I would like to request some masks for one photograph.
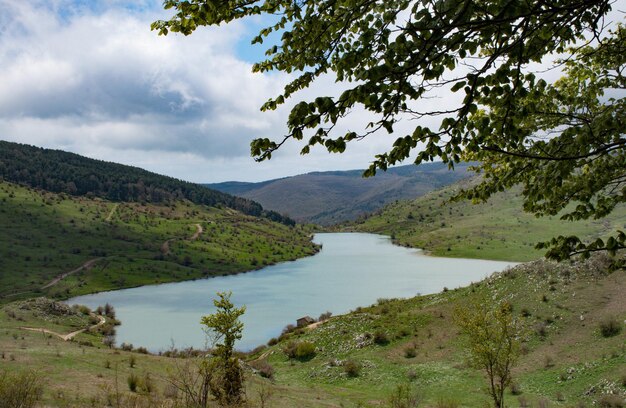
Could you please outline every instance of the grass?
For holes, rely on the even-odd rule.
[[[560,220],[558,216],[537,218],[522,211],[522,198],[516,189],[497,194],[486,203],[474,204],[468,201],[449,202],[450,198],[461,188],[468,186],[471,181],[466,180],[410,201],[399,201],[386,207],[370,216],[346,227],[344,229],[385,234],[391,236],[394,242],[399,245],[422,248],[438,256],[518,261],[524,262],[536,259],[544,255],[545,250],[535,250],[535,245],[559,235],[577,235],[589,240],[607,236],[626,226],[626,206],[618,207],[611,216],[601,220],[594,220],[570,222]]]
[[[597,258],[586,263],[567,265],[540,261],[519,266],[467,287],[408,299],[380,299],[375,305],[360,308],[346,315],[332,317],[314,329],[296,329],[272,346],[261,348],[245,358],[258,372],[246,368],[248,406],[259,406],[262,398],[270,398],[265,407],[383,407],[400,386],[419,397],[421,406],[485,406],[489,401],[484,389],[486,384],[482,372],[467,366],[463,341],[453,323],[453,310],[474,297],[487,295],[510,302],[524,329],[522,338],[524,352],[514,370],[517,393],[506,392],[507,406],[518,406],[521,398],[536,407],[542,401],[550,406],[592,406],[611,392],[621,398],[626,397],[623,375],[626,335],[622,332],[612,337],[603,337],[599,324],[609,318],[623,322],[626,317],[626,271],[607,272],[605,260]],[[72,406],[101,405],[116,392],[126,397],[149,398],[142,388],[143,377],[149,375],[153,397],[165,398],[169,377],[180,366],[196,360],[143,354],[105,347],[98,333],[83,333],[70,343],[39,333],[20,330],[21,326],[49,326],[60,332],[68,332],[88,323],[73,315],[50,316],[46,308],[23,308],[19,301],[0,308],[0,347],[1,367],[10,371],[37,370],[45,376],[44,403],[50,406]],[[315,345],[315,354],[302,359],[290,358],[284,351],[290,343]],[[137,381],[136,392],[130,392],[127,381],[132,376]],[[539,322],[545,325],[545,334],[541,335],[534,329]],[[386,336],[387,342],[375,343],[376,334]],[[271,367],[271,376],[261,371],[259,367]],[[407,348],[416,352],[410,359],[405,354]],[[552,365],[544,364],[548,357],[552,359]]]
[[[0,217],[8,222],[0,223],[0,302],[43,295],[55,298],[66,298],[77,295],[140,285],[187,280],[236,273],[260,268],[267,265],[315,254],[317,248],[310,240],[311,230],[303,226],[291,227],[242,214],[228,208],[214,208],[181,201],[168,205],[154,205],[146,203],[114,203],[102,200],[48,193],[0,181]],[[60,274],[73,270],[91,259],[97,260],[92,268],[73,274],[48,289],[41,288]],[[197,224],[204,230],[195,241],[189,239],[197,230]],[[169,252],[162,247],[167,240]]]

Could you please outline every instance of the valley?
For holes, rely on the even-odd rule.
[[[62,166],[75,166],[48,177],[45,168],[27,160],[7,159],[0,188],[0,398],[18,388],[31,391],[37,405],[48,407],[194,407],[188,397],[198,388],[207,346],[199,316],[213,312],[209,304],[215,292],[236,289],[233,299],[249,306],[244,325],[262,334],[240,343],[236,354],[245,374],[247,407],[473,407],[490,405],[484,373],[469,362],[468,339],[459,329],[459,312],[474,302],[493,305],[506,304],[516,325],[519,354],[513,367],[513,382],[505,389],[506,406],[535,407],[619,406],[626,395],[624,269],[613,270],[606,254],[559,264],[544,260],[533,246],[554,236],[575,234],[589,241],[615,233],[626,224],[626,211],[621,206],[601,221],[565,223],[554,217],[535,218],[519,211],[523,203],[516,190],[498,194],[486,203],[450,202],[451,197],[476,179],[441,178],[410,200],[395,200],[370,214],[329,227],[295,224],[292,219],[260,204],[154,174],[109,163],[105,164],[46,150],[34,152],[50,165],[61,157]],[[106,291],[87,305],[70,306],[59,301]],[[507,269],[504,263],[487,271],[483,259],[525,262]],[[15,157],[33,152],[13,144],[0,157]],[[296,328],[294,321],[307,314],[321,316],[311,325]],[[172,344],[153,346],[146,338],[154,339],[166,333]],[[127,328],[143,333],[144,337],[125,337]],[[116,296],[127,296],[115,314]],[[172,293],[169,285],[147,286],[182,281]],[[306,276],[299,271],[302,264],[311,266]],[[179,334],[194,341],[173,340]],[[407,178],[420,177],[399,170]],[[424,248],[428,256],[410,248]],[[220,406],[212,399],[206,406]]]

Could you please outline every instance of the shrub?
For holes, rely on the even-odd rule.
[[[0,371],[0,406],[5,407],[33,408],[40,399],[43,393],[43,383],[41,378],[35,371],[26,371],[18,373],[11,373],[4,371]]]
[[[624,408],[624,399],[618,395],[610,394],[604,394],[598,401],[598,406],[604,408]]]
[[[267,345],[269,346],[273,346],[277,344],[278,344],[278,339],[276,338],[272,338],[268,341]]]
[[[512,382],[510,385],[510,390],[512,395],[518,395],[522,394],[522,390],[520,386],[517,382]]]
[[[391,408],[413,408],[418,406],[419,400],[417,393],[412,390],[408,384],[398,384],[388,399],[388,406]]]
[[[319,315],[318,321],[320,321],[320,322],[328,320],[332,315],[332,312],[328,311]]]
[[[291,341],[283,348],[283,352],[291,359],[305,360],[309,360],[315,356],[315,344],[308,342],[295,342]]]
[[[384,332],[379,330],[374,333],[374,337],[373,339],[374,343],[378,344],[379,345],[385,345],[389,343],[388,335]]]
[[[267,361],[268,360],[255,360],[250,363],[250,364],[258,373],[262,377],[270,379],[273,378],[274,373],[274,369],[273,368]]]
[[[620,333],[622,329],[620,322],[615,318],[608,318],[600,322],[599,326],[601,335],[606,338],[614,336]]]
[[[417,351],[415,347],[411,345],[409,346],[407,346],[404,350],[404,357],[407,358],[412,358],[416,357],[417,353]]]
[[[134,347],[133,346],[132,344],[126,343],[122,343],[120,346],[121,349],[125,351],[132,351]]]
[[[300,360],[308,360],[314,357],[316,348],[314,344],[310,342],[301,342],[297,344],[295,352],[295,357]]]
[[[347,375],[347,376],[352,378],[357,377],[359,376],[361,369],[361,364],[353,360],[346,360],[343,365],[344,371]]]
[[[131,373],[127,378],[127,383],[130,391],[132,392],[136,392],[138,384],[139,384],[139,378],[133,373]]]

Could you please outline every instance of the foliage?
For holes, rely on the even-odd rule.
[[[264,210],[261,205],[253,201],[227,194],[196,184],[153,173],[134,167],[91,159],[64,151],[39,148],[32,146],[8,142],[0,140],[0,179],[22,184],[52,192],[69,194],[76,196],[100,197],[113,201],[133,202],[170,203],[178,200],[186,199],[194,203],[215,207],[226,206],[248,215],[259,216],[288,225],[295,225],[294,221],[273,211]]]
[[[313,358],[315,355],[316,346],[313,343],[304,341],[305,342],[299,342],[291,341],[283,348],[283,352],[291,359],[297,359],[303,361],[307,361]]]
[[[267,159],[288,140],[304,141],[303,155],[319,144],[330,152],[344,152],[348,143],[384,131],[392,134],[401,120],[416,119],[413,129],[397,137],[389,151],[378,155],[364,175],[369,176],[411,157],[415,164],[440,159],[451,166],[464,160],[481,160],[477,169],[486,173],[485,183],[462,196],[483,199],[516,183],[524,184],[525,209],[539,215],[556,213],[575,203],[564,219],[601,218],[626,199],[623,189],[625,176],[624,101],[620,96],[604,95],[607,90],[624,90],[624,28],[606,34],[604,17],[611,11],[611,0],[560,0],[533,2],[522,0],[436,0],[428,1],[394,0],[381,2],[342,0],[293,1],[289,0],[164,0],[164,8],[176,11],[171,20],[154,22],[151,27],[164,35],[176,31],[188,36],[201,26],[215,25],[257,15],[269,15],[273,24],[261,30],[252,43],[261,43],[272,34],[281,34],[280,40],[266,51],[267,59],[254,65],[254,72],[280,71],[295,74],[281,94],[263,104],[262,111],[274,110],[322,76],[332,74],[343,90],[339,95],[319,95],[315,99],[294,104],[287,120],[287,134],[277,142],[264,137],[252,141],[251,152],[259,160]],[[547,255],[557,259],[601,249],[613,252],[626,246],[626,237],[621,231],[608,240],[583,243],[575,236],[555,238]],[[557,53],[565,57],[565,78],[550,85],[528,68],[537,63],[555,67],[563,61],[548,62]],[[374,116],[362,129],[340,131],[347,116],[358,107]],[[460,94],[455,101],[441,108],[427,101],[444,90]],[[580,46],[591,37],[595,46]]]
[[[243,324],[238,318],[245,313],[245,306],[236,308],[230,300],[232,292],[217,292],[219,298],[213,301],[217,311],[213,314],[202,317],[201,322],[206,328],[207,334],[212,340],[213,346],[211,359],[207,361],[206,368],[211,377],[209,385],[212,394],[223,404],[230,405],[239,402],[243,396],[243,391],[244,374],[237,357],[233,356],[235,341],[242,338]]]
[[[354,378],[359,376],[361,371],[362,366],[361,365],[358,361],[352,360],[348,360],[343,363],[343,365],[344,371],[348,377]]]
[[[610,317],[603,320],[599,323],[600,332],[603,337],[610,337],[615,336],[622,331],[622,323],[618,319],[614,317]]]
[[[519,340],[520,330],[516,321],[513,317],[510,303],[504,302],[491,306],[492,301],[485,298],[463,307],[459,306],[455,311],[455,319],[462,332],[467,337],[467,347],[472,365],[477,368],[483,369],[488,376],[489,386],[489,393],[493,400],[496,408],[504,408],[504,393],[507,386],[511,383],[512,377],[511,370],[519,355]]]
[[[410,384],[398,384],[388,399],[388,404],[389,408],[412,408],[417,407],[419,402],[419,398],[416,392],[412,390]]]
[[[24,371],[16,373],[11,373],[4,370],[0,372],[0,406],[3,408],[29,408],[34,407],[41,398],[43,391],[43,382],[40,376],[35,371]]]

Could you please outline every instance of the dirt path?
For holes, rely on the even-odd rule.
[[[52,335],[58,337],[64,341],[68,341],[72,339],[77,335],[91,329],[98,327],[106,323],[106,317],[98,315],[97,317],[101,320],[98,323],[85,329],[81,329],[67,334],[62,334],[46,329],[42,328],[24,327],[20,327],[20,329],[31,331],[40,332]]]
[[[161,251],[163,255],[169,255],[171,251],[170,250],[170,242],[177,240],[179,238],[173,238],[165,241],[161,246]],[[195,224],[196,230],[193,235],[186,239],[188,241],[193,241],[197,239],[204,232],[203,228],[201,224]]]
[[[97,261],[102,258],[96,258],[88,261],[83,264],[77,268],[71,271],[63,273],[55,278],[47,284],[41,287],[42,290],[53,286],[66,277],[73,274],[85,269],[90,269]]]
[[[105,220],[106,222],[110,222],[112,217],[116,211],[119,206],[119,204],[114,204],[114,205],[110,212],[106,218]]]
[[[193,241],[197,239],[203,232],[203,227],[200,225],[202,224],[195,224],[197,230],[196,231],[189,239],[191,241]]]
[[[170,241],[172,241],[175,239],[169,239],[163,243],[161,247],[161,251],[163,255],[169,255],[170,253]]]

